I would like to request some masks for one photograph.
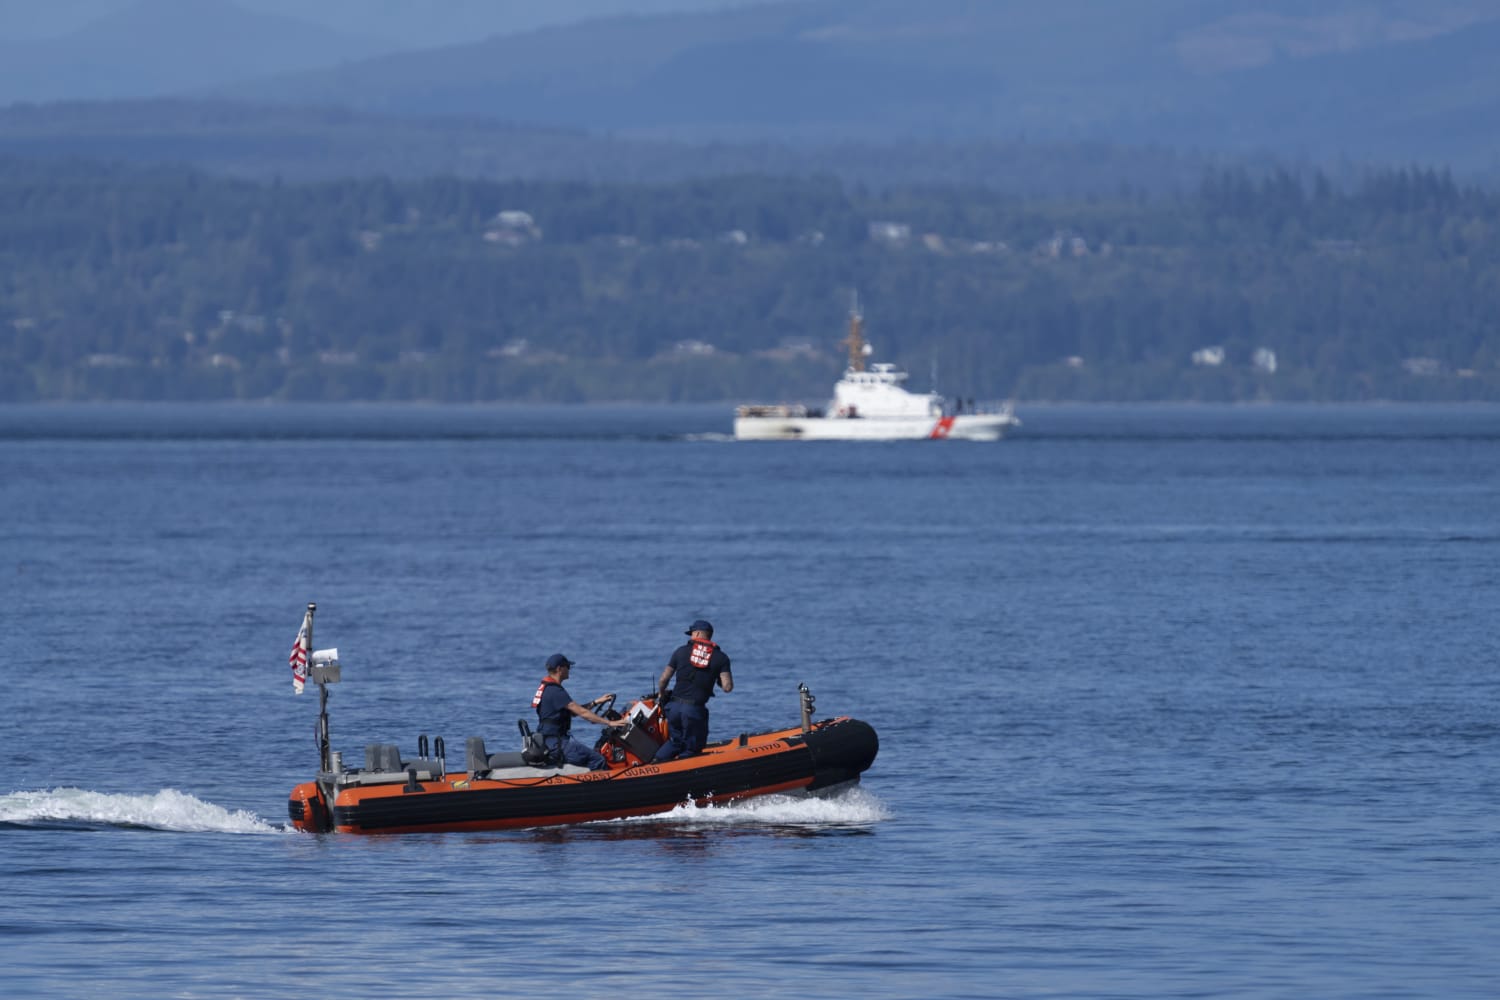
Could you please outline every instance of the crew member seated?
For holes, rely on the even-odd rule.
[[[608,720],[574,701],[562,685],[570,675],[572,662],[558,652],[548,658],[545,665],[546,673],[533,698],[532,704],[538,715],[538,734],[554,763],[565,763],[597,770],[608,768],[605,759],[595,750],[571,738],[570,731],[574,715],[600,725],[617,728],[629,725],[628,719]],[[611,693],[598,698],[598,702],[614,698]]]

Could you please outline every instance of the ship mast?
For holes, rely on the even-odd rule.
[[[849,369],[853,371],[865,371],[865,362],[866,346],[862,331],[862,314],[859,307],[857,291],[853,297],[850,310],[849,333],[843,344],[848,347],[849,361]]]

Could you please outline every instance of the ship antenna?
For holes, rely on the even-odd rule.
[[[843,342],[848,346],[849,358],[849,369],[853,371],[865,371],[865,343],[862,331],[862,315],[859,304],[858,293],[854,292],[851,303],[848,338]]]

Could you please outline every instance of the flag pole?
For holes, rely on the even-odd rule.
[[[320,757],[320,770],[324,772],[331,771],[329,728],[327,706],[328,694],[326,681],[318,671],[317,680],[319,691],[320,711],[316,731],[316,736]],[[309,603],[307,607],[308,655],[310,659],[314,648],[313,637],[313,618],[316,608],[316,603]],[[309,661],[310,673],[312,665]]]

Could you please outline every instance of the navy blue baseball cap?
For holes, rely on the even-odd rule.
[[[571,667],[574,663],[569,660],[561,653],[555,653],[548,657],[545,666],[548,672],[558,667],[565,666]]]
[[[698,619],[693,622],[686,631],[685,634],[690,635],[695,632],[700,631],[706,632],[711,636],[714,630],[712,624],[706,620]]]

